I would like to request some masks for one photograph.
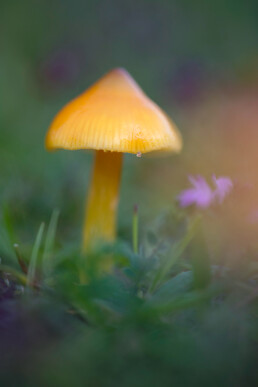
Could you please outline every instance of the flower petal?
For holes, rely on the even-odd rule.
[[[212,179],[214,183],[216,188],[214,192],[214,196],[219,200],[217,201],[221,204],[224,201],[225,197],[229,194],[233,187],[233,183],[231,179],[227,177],[218,177],[217,179],[215,175],[213,175]]]

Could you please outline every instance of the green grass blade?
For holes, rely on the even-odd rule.
[[[191,259],[193,272],[194,282],[194,289],[202,289],[208,286],[211,280],[211,269],[208,252],[205,239],[203,233],[202,227],[199,227],[199,230],[191,245]]]
[[[19,245],[18,244],[14,244],[13,246],[14,248],[18,263],[19,263],[20,267],[25,275],[26,273],[27,275],[28,271],[27,264],[25,262],[22,257],[19,249]]]
[[[45,224],[43,223],[41,223],[36,238],[33,248],[29,265],[28,269],[27,280],[27,285],[32,287],[35,282],[36,276],[36,271],[39,253],[39,251],[42,240]]]
[[[43,273],[44,277],[48,276],[50,272],[51,268],[51,264],[49,259],[52,251],[53,251],[54,243],[56,235],[56,231],[60,212],[59,210],[55,209],[52,214],[46,235],[46,239],[44,249],[42,261],[42,265]]]
[[[0,264],[0,271],[2,272],[11,274],[12,276],[16,278],[24,285],[28,284],[27,283],[27,279],[26,275],[20,272],[14,268],[11,267],[7,265]]]

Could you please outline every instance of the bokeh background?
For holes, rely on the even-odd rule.
[[[258,1],[251,0],[0,0],[0,312],[0,351],[1,385],[26,387],[67,386],[165,386],[257,386],[257,320],[258,148]],[[125,67],[153,100],[170,115],[183,135],[184,147],[181,154],[162,158],[145,156],[125,155],[119,211],[118,233],[123,250],[121,256],[131,262],[115,275],[78,287],[78,266],[84,206],[93,159],[93,152],[75,151],[46,152],[44,145],[45,134],[54,116],[64,104],[82,92],[104,74],[114,67]],[[179,212],[176,198],[180,191],[189,186],[188,174],[201,174],[212,184],[212,175],[230,177],[235,186],[222,205],[203,211],[204,241],[196,237],[190,247],[177,255],[184,240],[185,224],[196,211]],[[48,226],[53,209],[60,209],[60,214],[54,248],[50,255],[55,275],[43,279],[43,291],[37,291],[37,270],[28,288],[28,280],[20,281],[22,274],[12,245],[18,242],[21,262],[29,263],[39,225],[43,222]],[[140,242],[143,253],[135,257],[131,251],[132,215],[135,202],[139,206]],[[174,266],[157,292],[147,289],[153,271],[161,261],[161,270],[175,259]],[[154,300],[153,315],[142,315],[142,302]],[[172,243],[172,250],[162,256],[163,233]],[[196,273],[209,284],[201,293],[196,280]],[[172,313],[161,311],[167,301],[172,308]],[[207,256],[211,263],[212,281],[210,285]],[[213,285],[220,290],[213,294]],[[16,267],[18,274],[11,276]]]
[[[48,127],[56,112],[68,101],[84,90],[110,69],[120,66],[125,67],[139,83],[150,97],[167,111],[182,132],[185,146],[181,155],[161,159],[129,155],[125,158],[119,214],[119,236],[129,240],[133,205],[138,202],[142,229],[165,209],[172,205],[178,192],[188,186],[188,174],[202,174],[210,180],[212,174],[230,176],[235,184],[234,202],[228,210],[228,217],[212,220],[208,237],[212,240],[211,246],[216,246],[215,241],[224,239],[224,245],[236,245],[241,235],[241,251],[250,245],[250,236],[255,236],[258,208],[257,181],[258,69],[258,3],[254,0],[220,0],[207,2],[179,0],[115,0],[109,1],[87,0],[0,0],[0,40],[1,44],[0,65],[0,199],[13,221],[13,240],[24,244],[33,242],[40,221],[48,221],[54,208],[59,208],[61,213],[58,233],[61,240],[80,242],[83,207],[93,158],[92,153],[61,151],[49,154],[44,148],[44,138]],[[223,233],[219,233],[222,224],[226,225]]]

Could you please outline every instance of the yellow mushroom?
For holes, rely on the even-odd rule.
[[[46,149],[51,150],[59,148],[72,150],[81,149],[92,149],[96,150],[95,164],[86,207],[85,221],[83,231],[83,251],[88,250],[99,241],[113,241],[116,236],[116,216],[118,203],[122,161],[122,153],[132,153],[138,155],[149,152],[158,151],[169,151],[180,152],[182,145],[181,136],[173,123],[166,115],[154,102],[150,100],[126,70],[118,68],[111,71],[83,93],[69,103],[58,113],[50,127],[46,137]]]

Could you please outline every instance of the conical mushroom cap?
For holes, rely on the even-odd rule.
[[[90,88],[69,103],[58,113],[49,129],[46,139],[46,146],[50,151],[57,148],[70,149],[90,149],[132,153],[158,151],[180,151],[182,146],[181,136],[173,123],[155,103],[149,99],[125,69],[114,69],[103,77]]]

